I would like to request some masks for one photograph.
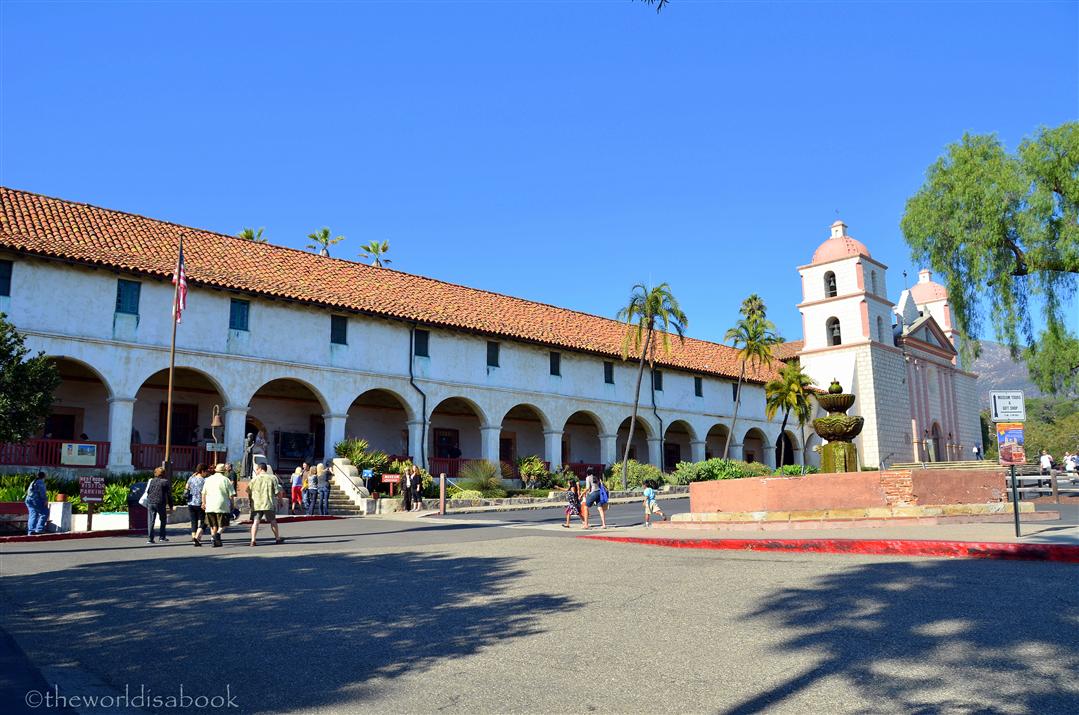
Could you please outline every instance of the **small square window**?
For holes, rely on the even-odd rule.
[[[614,364],[611,362],[604,362],[604,382],[607,384],[614,384]]]
[[[347,330],[348,320],[345,316],[331,315],[331,333],[330,340],[332,344],[347,345]]]
[[[0,296],[10,296],[13,265],[12,261],[6,260],[0,260]]]
[[[244,331],[249,331],[249,310],[250,302],[245,300],[232,299],[230,303],[230,310],[229,327],[231,330]]]
[[[414,332],[414,356],[429,357],[429,331],[420,329],[416,329]]]
[[[656,391],[663,391],[663,375],[662,371],[654,370],[652,371],[653,389]]]
[[[499,367],[499,361],[500,343],[496,341],[487,341],[487,367]]]
[[[141,283],[122,279],[118,279],[117,287],[116,312],[119,313],[138,315],[139,311],[139,303],[141,288]]]
[[[561,353],[553,351],[550,354],[550,374],[553,376],[561,376],[560,368],[561,358]]]
[[[696,397],[703,397],[703,378],[698,376],[694,377],[694,391]]]
[[[739,399],[739,387],[737,383],[731,383],[732,391],[732,400],[737,403]]]

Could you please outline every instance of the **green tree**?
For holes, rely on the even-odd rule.
[[[311,240],[305,247],[312,250],[317,250],[320,256],[329,257],[329,247],[338,243],[344,240],[345,236],[338,236],[331,239],[331,231],[327,226],[306,236]]]
[[[726,332],[725,337],[738,351],[740,370],[736,391],[736,397],[731,424],[724,446],[723,458],[727,460],[732,437],[734,433],[742,395],[741,388],[744,382],[748,365],[757,368],[764,366],[771,366],[773,362],[772,347],[782,341],[775,333],[775,326],[767,319],[763,311],[759,313],[751,313],[749,318],[744,316]]]
[[[785,432],[788,419],[793,411],[799,423],[802,444],[804,445],[804,426],[813,411],[810,399],[810,389],[813,385],[812,378],[804,372],[797,361],[792,361],[783,367],[779,377],[765,384],[766,404],[766,418],[771,421],[779,410],[783,410],[783,420],[781,426],[781,435]],[[777,466],[783,466],[786,440],[780,438]]]
[[[945,153],[928,169],[925,183],[907,203],[901,227],[915,260],[926,263],[943,278],[959,332],[972,339],[963,342],[964,362],[977,355],[984,307],[991,307],[994,335],[1011,349],[1014,359],[1025,345],[1037,356],[1044,341],[1067,345],[1072,361],[1045,358],[1032,373],[1032,378],[1046,392],[1075,389],[1079,375],[1079,346],[1065,324],[1079,274],[1079,122],[1068,122],[1056,128],[1043,128],[1033,137],[1025,139],[1014,154],[1009,154],[995,135],[964,135],[960,142],[948,146]],[[1031,301],[1039,307],[1047,329],[1035,340],[1031,317]]]
[[[373,266],[381,267],[392,262],[390,259],[384,257],[391,247],[388,241],[383,241],[380,243],[377,241],[371,241],[360,247],[361,251],[360,256],[364,259],[371,259]]]
[[[689,320],[681,309],[668,284],[664,283],[650,289],[641,283],[633,286],[629,303],[618,312],[617,320],[627,323],[622,349],[622,358],[627,361],[631,354],[638,353],[639,365],[635,389],[635,396],[626,446],[622,463],[622,488],[627,489],[626,468],[633,439],[639,405],[640,391],[646,360],[652,368],[655,361],[655,344],[654,335],[658,326],[662,348],[665,354],[669,353],[671,331],[676,334],[680,342],[684,342],[685,331]]]
[[[54,363],[43,353],[27,358],[30,352],[24,343],[24,338],[6,318],[5,313],[0,313],[0,443],[21,443],[39,433],[53,403],[53,394],[62,381]]]
[[[251,241],[255,243],[267,243],[267,239],[263,237],[264,228],[253,229],[245,227],[241,232],[236,235],[239,238]]]
[[[743,317],[748,318],[758,317],[762,318],[766,318],[766,306],[763,300],[759,295],[754,293],[745,298],[742,303],[740,308],[740,312]]]

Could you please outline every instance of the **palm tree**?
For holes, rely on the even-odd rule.
[[[623,341],[622,358],[627,361],[632,351],[639,351],[639,365],[635,391],[635,397],[626,446],[622,463],[622,489],[627,489],[627,465],[636,423],[644,367],[647,360],[654,367],[654,351],[653,336],[658,324],[660,330],[662,346],[665,354],[670,352],[670,336],[672,329],[682,343],[688,320],[671,291],[668,283],[664,283],[650,289],[643,284],[634,284],[628,305],[619,311],[617,320],[626,322],[626,333]]]
[[[361,251],[360,256],[365,259],[371,259],[374,266],[380,267],[393,261],[383,257],[388,252],[390,245],[388,241],[384,241],[380,243],[376,241],[370,241],[369,243],[361,246]]]
[[[743,300],[740,309],[740,313],[746,318],[751,318],[755,316],[762,318],[766,318],[766,307],[764,301],[759,295],[754,293]]]
[[[338,236],[331,239],[330,234],[330,228],[325,227],[307,236],[311,241],[305,247],[312,250],[318,250],[320,256],[329,257],[328,247],[344,240],[345,236]]]
[[[784,366],[779,377],[765,384],[766,401],[766,418],[771,421],[779,410],[783,410],[784,417],[781,427],[781,435],[777,465],[783,465],[786,440],[782,438],[791,412],[794,412],[802,430],[802,437],[804,445],[804,425],[812,411],[808,392],[813,383],[812,378],[803,371],[799,363],[792,361]]]
[[[758,368],[762,366],[772,366],[772,346],[778,343],[779,339],[775,333],[775,326],[760,314],[752,314],[751,317],[743,317],[725,335],[725,339],[731,341],[733,346],[739,350],[740,373],[737,385],[736,396],[731,425],[725,442],[723,458],[727,460],[732,436],[734,431],[741,400],[741,389],[748,365]]]
[[[267,243],[267,239],[263,237],[264,228],[254,229],[245,227],[241,232],[236,235],[239,238],[251,241],[257,243]]]

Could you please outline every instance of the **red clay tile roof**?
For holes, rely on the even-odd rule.
[[[255,243],[226,235],[0,186],[0,248],[167,278],[174,268],[177,242],[183,236],[188,280],[192,285],[205,285],[368,314],[620,358],[625,326],[615,320],[400,272],[268,244]],[[673,339],[671,353],[656,361],[663,366],[736,379],[740,373],[736,350],[728,346],[689,338],[681,345]],[[748,370],[747,379],[761,384],[777,375],[773,369]]]
[[[804,348],[804,340],[790,341],[781,343],[773,347],[773,354],[775,358],[784,362],[797,357],[797,354]]]

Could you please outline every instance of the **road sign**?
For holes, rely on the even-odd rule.
[[[80,488],[80,498],[85,503],[103,501],[103,497],[105,492],[105,482],[104,477],[98,476],[79,476]]]
[[[1024,433],[1022,423],[999,422],[995,425],[997,434],[999,460],[1001,465],[1020,465],[1025,464]]]
[[[991,418],[992,422],[1025,422],[1025,405],[1023,392],[1019,390],[1011,390],[1007,391],[990,391]]]

